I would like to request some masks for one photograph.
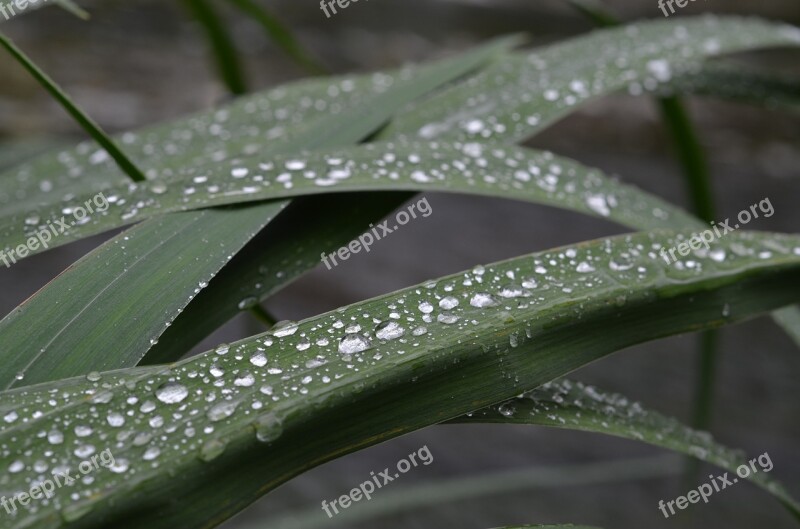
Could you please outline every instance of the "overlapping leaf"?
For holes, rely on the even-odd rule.
[[[681,236],[651,233],[630,235],[522,257],[447,277],[293,324],[174,365],[115,373],[8,392],[3,399],[19,404],[8,412],[0,437],[0,450],[11,455],[11,472],[0,477],[0,489],[10,492],[26,489],[42,472],[36,461],[47,451],[50,468],[76,467],[82,459],[108,448],[116,463],[70,489],[11,518],[8,527],[173,527],[197,528],[227,518],[271,488],[318,463],[423,426],[452,418],[534,388],[611,352],[645,340],[737,321],[797,301],[800,278],[800,237],[771,234],[736,234],[716,243],[711,253],[695,252],[692,267],[670,267],[659,256],[660,250],[686,240]]]

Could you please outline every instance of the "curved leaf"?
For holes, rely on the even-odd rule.
[[[519,141],[572,112],[578,106],[595,98],[625,89],[634,94],[657,90],[685,72],[696,71],[704,59],[722,54],[767,47],[800,45],[800,29],[788,25],[774,24],[748,18],[703,16],[643,22],[622,27],[601,30],[497,63],[473,78],[417,105],[415,111],[399,117],[389,128],[389,133],[428,139],[444,137],[466,141],[485,140]]]
[[[449,191],[524,200],[553,205],[605,218],[638,229],[702,226],[689,215],[657,198],[634,188],[611,180],[598,171],[548,152],[538,152],[515,147],[476,143],[401,143],[377,143],[325,152],[258,157],[197,169],[197,175],[188,179],[116,186],[105,191],[111,205],[106,211],[97,211],[70,226],[49,244],[53,247],[165,213],[247,202],[335,192],[364,191]],[[72,211],[93,198],[84,194],[55,205],[32,210],[25,216],[0,217],[0,246],[15,248],[45,226],[56,225],[66,211]],[[30,255],[46,250],[40,247]]]
[[[0,477],[2,491],[26,490],[40,474],[35,463],[46,450],[52,466],[75,468],[90,452],[109,449],[117,461],[112,470],[95,474],[92,483],[81,481],[67,491],[57,491],[51,501],[8,518],[10,527],[152,527],[204,527],[229,517],[262,494],[295,475],[329,459],[508,398],[549,381],[618,349],[650,339],[738,321],[798,300],[800,277],[800,237],[735,233],[715,245],[713,257],[696,252],[693,267],[680,269],[665,264],[658,256],[660,248],[676,245],[686,236],[650,233],[612,238],[522,257],[447,277],[325,314],[165,367],[155,374],[152,368],[95,376],[4,393],[4,399],[22,401],[0,433],[0,450],[7,454],[13,471]]]
[[[3,337],[6,347],[0,354],[10,361],[0,367],[0,387],[5,388],[82,374],[89,370],[135,365],[164,330],[198,292],[207,286],[209,273],[213,275],[257,233],[287,202],[273,202],[247,207],[217,211],[212,214],[180,213],[166,221],[172,228],[161,232],[158,218],[144,223],[120,235],[82,260],[5,319]],[[354,143],[374,132],[399,108],[423,94],[478,67],[515,42],[516,38],[498,40],[458,57],[442,61],[419,71],[419,75],[395,84],[392,89],[365,99],[357,110],[365,116],[355,122],[334,114],[318,120],[306,132],[272,147],[291,151],[309,147]],[[169,291],[172,295],[164,312],[154,312],[149,304],[120,304],[118,299],[139,298],[130,288],[144,284],[150,292]],[[168,242],[179,232],[202,234],[199,238],[187,241],[201,257],[186,261],[179,274],[174,268],[175,253]],[[72,311],[55,310],[51,302],[76,285],[81,287],[68,300]],[[29,331],[31,322],[47,322],[39,328],[53,330],[31,340]],[[129,266],[129,256],[117,250],[116,245],[136,247],[135,266]],[[119,349],[110,355],[107,349],[107,343],[117,343]],[[78,319],[74,314],[94,314],[93,319]],[[120,326],[126,326],[126,333],[120,333]]]
[[[688,455],[717,466],[736,474],[737,467],[748,464],[748,459],[743,452],[729,449],[719,444],[707,433],[694,430],[674,419],[649,410],[623,396],[604,392],[588,385],[563,380],[549,383],[506,402],[462,416],[450,422],[455,423],[481,423],[532,424],[606,434],[643,442]],[[779,499],[796,517],[800,518],[800,505],[783,486],[764,472],[750,474],[747,479]]]

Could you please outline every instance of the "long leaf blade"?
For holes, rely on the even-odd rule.
[[[659,248],[677,245],[685,237],[653,233],[618,237],[527,256],[458,274],[335,311],[161,369],[139,369],[57,383],[55,392],[46,385],[5,393],[3,402],[24,402],[0,434],[0,448],[10,455],[15,472],[3,476],[2,490],[25,490],[36,473],[33,463],[45,449],[56,464],[76,467],[82,454],[108,446],[116,458],[115,471],[98,474],[92,483],[80,483],[70,490],[78,502],[57,495],[35,512],[21,512],[9,527],[24,527],[34,523],[84,527],[171,527],[177,523],[188,529],[231,516],[266,491],[316,464],[429,424],[433,424],[506,399],[547,382],[618,349],[650,339],[737,321],[798,301],[800,237],[735,233],[715,246],[715,257],[723,250],[728,258],[721,261],[696,253],[696,268],[676,269],[659,261]],[[118,413],[124,421],[122,432],[114,427]],[[81,425],[80,436],[64,425]],[[520,281],[521,295],[508,281]],[[58,432],[48,438],[35,432]]]

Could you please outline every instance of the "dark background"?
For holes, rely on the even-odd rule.
[[[166,120],[221,103],[226,93],[209,61],[203,33],[176,1],[84,1],[94,18],[82,23],[56,7],[23,14],[0,27],[109,131],[116,132]],[[432,216],[416,221],[331,271],[319,268],[269,301],[268,308],[282,319],[300,319],[349,303],[470,267],[542,249],[622,232],[621,228],[599,220],[535,205],[472,197],[431,194]],[[287,23],[322,62],[335,72],[367,71],[442,56],[499,34],[524,31],[539,45],[586,31],[591,27],[561,0],[363,0],[327,20],[315,0],[285,0],[265,3]],[[328,464],[291,481],[224,527],[278,527],[267,519],[289,509],[319,510],[320,501],[333,499],[426,444],[435,463],[412,471],[375,496],[397,493],[418,483],[511,469],[594,462],[661,453],[636,443],[589,434],[518,426],[446,426],[430,428]],[[434,506],[348,527],[424,528],[451,527],[474,529],[517,523],[584,523],[611,528],[724,527],[790,527],[793,521],[770,496],[745,483],[713,496],[709,505],[693,506],[690,515],[664,521],[656,505],[689,491],[678,477],[644,481],[523,491]],[[757,455],[768,451],[776,468],[771,472],[800,496],[800,384],[800,352],[768,318],[723,330],[714,434],[723,442]],[[772,218],[755,220],[749,227],[760,230],[798,231],[800,121],[788,113],[696,98],[690,100],[691,112],[709,156],[721,220],[769,196],[776,212]],[[597,100],[529,143],[619,174],[626,181],[687,207],[680,171],[652,100],[621,95]],[[697,341],[689,335],[632,348],[572,375],[576,378],[627,395],[659,411],[688,421]],[[5,55],[0,60],[0,163],[49,144],[83,139],[81,131],[26,73]],[[10,270],[0,267],[0,310],[4,315],[104,238],[97,238],[39,255]],[[253,22],[226,11],[246,64],[251,88],[262,89],[307,75],[276,48]],[[753,14],[800,24],[798,0],[707,0],[692,2],[680,15],[702,12]],[[655,0],[606,2],[626,19],[663,17]],[[259,325],[244,315],[207,340],[202,348],[259,332]],[[798,54],[760,53],[751,58],[799,74]]]

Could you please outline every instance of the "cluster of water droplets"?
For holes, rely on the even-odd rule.
[[[391,130],[406,134],[408,129],[414,130],[416,136],[427,139],[455,138],[465,140],[505,140],[526,138],[573,108],[595,97],[625,89],[634,96],[655,91],[670,84],[676,76],[699,67],[705,58],[742,49],[786,45],[798,46],[798,29],[785,25],[764,23],[750,19],[722,18],[707,16],[680,21],[664,20],[626,26],[617,30],[592,34],[537,50],[509,61],[501,61],[443,95],[421,104],[418,113],[400,117]]]
[[[189,464],[194,460],[211,461],[223,455],[230,440],[252,437],[255,442],[272,443],[279,440],[292,411],[309,412],[349,388],[364,389],[394,375],[391,366],[420,361],[472,336],[492,336],[493,344],[483,349],[501,354],[536,346],[536,316],[566,301],[573,316],[582,318],[586,300],[603,296],[613,298],[618,306],[625,306],[627,293],[650,281],[651,287],[689,280],[689,276],[740,271],[776,256],[790,263],[800,259],[800,245],[795,237],[761,237],[745,234],[730,235],[704,256],[696,256],[697,266],[680,270],[661,261],[658,250],[679,241],[656,234],[635,234],[591,244],[559,249],[471,270],[298,323],[282,322],[268,333],[236,344],[224,344],[205,354],[164,368],[144,368],[135,375],[91,373],[82,381],[53,389],[21,389],[10,393],[0,406],[0,454],[8,466],[0,478],[0,490],[27,490],[33,481],[44,479],[52,468],[74,467],[81,461],[109,448],[116,458],[115,464],[90,482],[81,481],[68,493],[71,504],[85,506],[103,498],[111,485],[119,487],[153,473],[168,459],[172,465]],[[610,414],[614,408],[625,409],[627,419],[639,421],[638,408],[605,399],[601,408]],[[33,507],[65,509],[64,497],[59,496]],[[512,415],[513,408],[500,411]]]

